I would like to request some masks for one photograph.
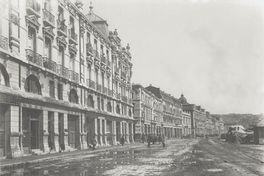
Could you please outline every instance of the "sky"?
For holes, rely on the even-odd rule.
[[[151,84],[173,95],[178,99],[182,93],[186,97],[188,102],[199,105],[212,113],[264,113],[264,2],[261,0],[92,0],[93,9],[94,13],[107,20],[110,30],[117,29],[123,45],[130,44],[132,57],[133,69],[132,82],[141,84],[144,86]],[[89,1],[83,0],[85,4],[84,10],[88,12]]]

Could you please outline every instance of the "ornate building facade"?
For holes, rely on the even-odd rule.
[[[131,83],[132,69],[130,46],[122,47],[117,31],[109,31],[107,22],[95,14],[92,10],[86,15],[74,4],[67,0],[25,0],[21,1],[13,0],[1,0],[0,39],[0,156],[9,157],[18,157],[27,154],[57,152],[67,150],[85,149],[94,138],[99,146],[116,145],[122,135],[129,142],[133,142],[133,132],[132,89]]]
[[[163,112],[163,118],[161,127],[162,127],[163,134],[168,138],[181,138],[182,136],[182,106],[179,100],[171,95],[165,92],[154,86],[150,85],[151,86],[146,87],[146,91],[147,90],[154,94],[158,99],[162,100]]]
[[[152,93],[139,84],[133,84],[132,87],[132,97],[134,108],[134,119],[136,120],[135,129],[135,140],[140,141],[146,139],[147,139],[147,135],[151,134],[152,135],[162,135],[163,113],[163,109],[162,100],[157,97]]]

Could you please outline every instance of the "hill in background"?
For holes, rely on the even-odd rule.
[[[251,114],[213,114],[212,116],[216,118],[221,118],[224,122],[225,125],[241,125],[247,128],[254,126],[262,120],[260,119],[264,119],[264,114],[255,114],[257,115]]]

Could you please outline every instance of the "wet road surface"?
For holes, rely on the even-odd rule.
[[[222,142],[217,139],[203,139],[199,140],[195,139],[185,139],[181,140],[177,140],[169,141],[164,149],[161,145],[156,144],[151,146],[151,148],[147,148],[146,144],[131,148],[127,147],[88,153],[82,155],[70,156],[50,161],[45,161],[37,163],[25,165],[20,168],[9,170],[11,171],[5,170],[0,175],[21,176],[35,176],[39,175],[58,176],[77,176],[100,175],[184,175],[230,175],[234,176],[247,175],[263,175],[264,173],[261,154],[261,150],[255,149],[250,146],[241,146],[237,147],[233,145]]]

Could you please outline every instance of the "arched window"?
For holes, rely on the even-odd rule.
[[[92,95],[88,95],[88,102],[87,103],[88,107],[90,107],[94,108],[94,101]]]
[[[9,76],[4,66],[5,65],[0,64],[0,85],[10,86],[9,80]]]
[[[120,114],[120,106],[118,104],[116,107],[116,113],[119,114]]]
[[[78,103],[78,97],[77,93],[75,89],[71,89],[70,92],[69,97],[69,101],[73,103]]]
[[[107,110],[108,112],[112,112],[112,107],[110,102],[108,102],[107,105]]]
[[[41,95],[41,86],[37,77],[33,75],[31,75],[27,77],[25,84],[25,91]]]

